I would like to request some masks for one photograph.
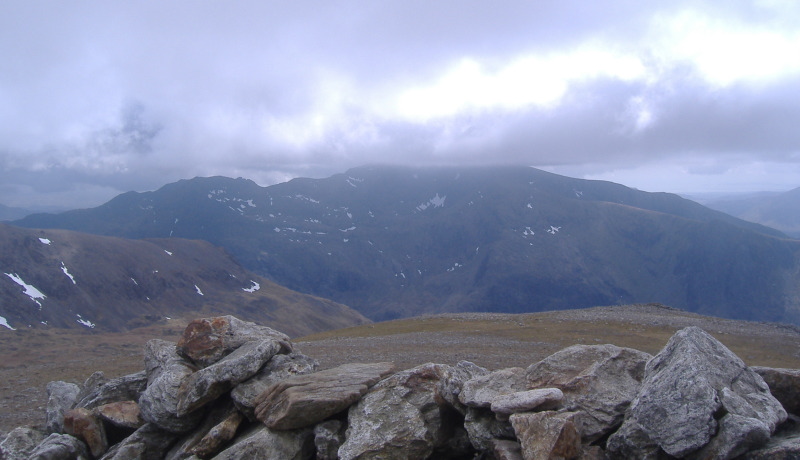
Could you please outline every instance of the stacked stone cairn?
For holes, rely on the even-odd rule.
[[[465,361],[452,365],[430,363],[398,372],[391,363],[354,363],[320,371],[315,360],[294,350],[288,336],[268,328],[227,316],[192,321],[177,344],[151,339],[144,348],[145,371],[107,381],[100,372],[91,376],[83,386],[55,381],[48,385],[46,434],[33,428],[15,428],[0,445],[1,459],[53,459],[495,459],[733,459],[800,458],[800,370],[751,368],[710,335],[695,326],[678,331],[657,356],[612,345],[575,345],[528,367],[491,371]]]

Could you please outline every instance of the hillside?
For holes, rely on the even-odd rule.
[[[800,323],[797,276],[799,243],[770,228],[738,219],[671,194],[643,192],[608,182],[573,179],[526,167],[464,168],[410,168],[373,166],[358,168],[324,179],[298,179],[265,188],[245,179],[199,178],[172,183],[154,192],[123,194],[100,207],[55,215],[35,214],[15,223],[26,227],[67,228],[101,234],[138,238],[175,237],[203,239],[225,248],[241,265],[287,287],[346,303],[375,321],[431,313],[467,311],[526,312],[616,304],[658,302],[700,313],[733,318]]]
[[[706,205],[713,209],[719,210],[745,220],[772,227],[796,238],[800,238],[800,187],[783,193],[766,193],[743,197],[730,197],[707,201]]]
[[[112,331],[122,331],[163,321],[168,317],[192,317],[215,314],[235,314],[251,321],[270,322],[295,335],[365,323],[367,319],[344,305],[286,289],[244,269],[222,250],[205,241],[176,239],[133,240],[100,236],[62,230],[31,230],[0,224],[0,324],[7,329],[45,328],[49,327]]]

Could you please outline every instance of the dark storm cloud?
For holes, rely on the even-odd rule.
[[[423,164],[504,162],[546,166],[590,177],[616,179],[612,171],[634,171],[668,165],[676,171],[673,191],[696,172],[746,176],[749,166],[767,164],[783,172],[780,186],[800,185],[800,141],[795,127],[800,116],[800,64],[795,63],[800,47],[800,6],[786,1],[681,2],[585,1],[503,3],[395,1],[379,2],[198,2],[182,1],[117,3],[93,1],[53,2],[7,1],[0,8],[0,173],[3,204],[27,206],[51,202],[71,206],[95,205],[122,191],[151,189],[180,178],[218,174],[249,177],[265,185],[298,175],[323,176],[365,163],[396,162]]]

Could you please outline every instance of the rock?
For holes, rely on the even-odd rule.
[[[491,405],[491,410],[501,419],[507,419],[510,414],[529,411],[536,409],[541,410],[550,410],[554,409],[560,404],[564,397],[562,391],[556,388],[542,388],[520,392],[501,395],[492,400]]]
[[[108,380],[83,396],[75,405],[76,408],[83,408],[92,409],[101,405],[121,401],[136,401],[147,386],[147,374],[143,371],[133,374]]]
[[[195,457],[194,449],[208,433],[212,431],[214,427],[220,424],[230,416],[237,412],[232,402],[229,398],[223,397],[209,406],[208,413],[199,425],[176,442],[164,457],[165,460],[175,460]]]
[[[760,367],[752,367],[752,369],[762,377],[769,387],[772,394],[782,405],[787,412],[793,414],[800,416],[800,369],[787,369]]]
[[[121,401],[102,405],[94,409],[94,413],[104,421],[114,426],[131,430],[135,430],[141,427],[145,422],[142,418],[138,404],[134,401]]]
[[[464,422],[464,427],[468,434],[472,446],[477,450],[483,452],[491,451],[494,439],[515,439],[515,434],[513,428],[508,420],[498,420],[495,414],[488,409],[481,408],[469,407],[465,415]]]
[[[339,457],[344,460],[371,458],[412,459],[427,458],[447,443],[452,434],[447,428],[452,428],[449,411],[458,413],[443,401],[437,390],[442,375],[448,371],[446,366],[435,364],[426,364],[393,375],[379,382],[355,404],[350,409],[348,415],[349,426],[346,432],[346,439],[339,450]]]
[[[675,333],[661,352],[648,362],[640,391],[631,404],[622,427],[608,439],[607,448],[610,455],[642,458],[657,454],[658,447],[673,457],[685,457],[704,447],[715,435],[730,440],[732,433],[750,432],[748,419],[764,424],[770,433],[788,417],[785,410],[771,394],[764,380],[747,366],[734,354],[710,335],[697,327],[689,327]],[[717,419],[725,414],[740,415],[721,425]]]
[[[64,413],[74,407],[81,389],[77,384],[60,381],[54,381],[48,383],[46,387],[48,398],[46,409],[46,431],[49,433],[63,433],[63,419]]]
[[[491,451],[495,460],[524,460],[521,451],[521,446],[519,442],[503,439],[493,439],[491,443],[492,450]]]
[[[103,456],[101,460],[128,460],[132,459],[143,460],[159,460],[163,458],[164,454],[177,439],[177,435],[164,430],[151,423],[147,423],[138,429],[132,434],[119,443],[115,445]]]
[[[309,374],[316,371],[318,367],[317,361],[300,353],[292,353],[290,354],[280,354],[273,357],[260,369],[258,373],[249,379],[237,385],[231,392],[231,396],[239,410],[251,421],[255,421],[255,399],[272,385],[291,376]]]
[[[475,378],[484,376],[490,373],[490,371],[471,362],[467,361],[460,361],[447,372],[443,376],[440,382],[439,392],[446,402],[456,409],[462,414],[466,414],[467,407],[458,399],[461,393],[465,382]]]
[[[574,345],[560,351],[529,367],[526,371],[527,384],[529,388],[540,388],[551,387],[559,389],[563,392],[564,398],[561,407],[567,411],[579,411],[583,413],[576,422],[585,442],[590,443],[606,435],[621,424],[626,410],[640,388],[646,364],[653,356],[637,350],[609,345]]]
[[[458,397],[461,403],[471,407],[478,407],[489,408],[493,400],[499,396],[503,395],[527,390],[525,375],[525,370],[521,368],[509,368],[496,371],[483,375],[472,378],[463,383],[461,392]]]
[[[581,436],[575,422],[577,413],[571,412],[560,412],[547,411],[535,413],[519,413],[511,415],[510,421],[520,442],[523,459],[575,459],[581,454]]]
[[[382,378],[394,370],[393,363],[376,363],[364,364],[352,363],[310,374],[294,376],[283,380],[270,387],[256,399],[256,417],[271,429],[294,429],[312,425],[346,409],[360,398],[368,389]]]
[[[108,381],[102,371],[97,371],[92,374],[84,383],[81,387],[81,391],[78,395],[76,400],[81,401],[89,395],[97,391]]]
[[[215,460],[238,460],[247,458],[258,459],[304,460],[313,458],[315,451],[313,440],[313,431],[309,428],[293,430],[276,431],[262,425],[255,425],[235,440],[233,444],[214,457]]]
[[[29,457],[25,457],[29,460],[84,460],[90,458],[90,454],[85,444],[81,441],[73,436],[66,434],[59,434],[53,433],[46,438],[31,452]]]
[[[781,426],[771,438],[760,448],[749,451],[741,457],[744,460],[793,460],[800,459],[800,417],[795,417],[791,416],[789,420]]]
[[[161,340],[154,339],[147,342],[145,346],[145,361],[147,369],[148,386],[139,398],[139,404],[142,418],[146,421],[152,423],[165,430],[175,433],[184,433],[195,427],[200,421],[203,415],[200,411],[184,416],[177,416],[179,393],[182,382],[194,372],[194,367],[177,354],[174,344]]]
[[[314,442],[316,450],[316,460],[338,460],[338,450],[345,439],[344,432],[344,427],[341,421],[337,420],[328,420],[317,424],[314,428]]]
[[[719,434],[711,439],[711,441],[698,451],[689,457],[693,459],[733,459],[755,447],[763,445],[770,437],[770,431],[765,424],[756,419],[732,414],[727,414],[719,420]]]
[[[221,422],[213,427],[199,442],[192,451],[198,458],[209,458],[220,451],[224,445],[234,437],[238,428],[244,419],[244,415],[235,410]]]
[[[64,420],[64,429],[65,433],[73,436],[85,442],[91,453],[95,458],[99,457],[107,451],[109,446],[104,425],[92,411],[84,408],[76,408],[65,413]]]
[[[228,391],[234,386],[256,374],[262,366],[281,350],[281,345],[273,339],[247,342],[220,360],[192,374],[182,382],[178,394],[178,401],[176,414],[181,417],[194,411]]]
[[[26,427],[17,427],[10,432],[0,444],[0,458],[7,460],[26,460],[30,458],[30,453],[43,441],[45,437],[43,433],[32,428]]]
[[[229,315],[219,317],[199,319],[191,322],[186,328],[177,345],[178,353],[202,367],[215,363],[247,342],[267,340],[273,340],[280,343],[284,353],[291,352],[292,346],[288,336],[271,328],[240,320],[235,317]]]

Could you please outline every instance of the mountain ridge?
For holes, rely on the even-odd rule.
[[[245,267],[291,289],[333,299],[353,307],[375,321],[429,313],[467,311],[520,312],[619,304],[657,302],[705,314],[744,319],[799,322],[797,275],[800,242],[789,240],[779,231],[735,218],[672,194],[643,192],[608,182],[569,178],[528,167],[436,168],[370,166],[358,167],[324,179],[300,178],[265,188],[245,179],[201,178],[176,182],[154,192],[122,194],[99,208],[70,213],[30,216],[14,224],[30,227],[58,227],[137,238],[162,237],[201,238],[225,248]]]

